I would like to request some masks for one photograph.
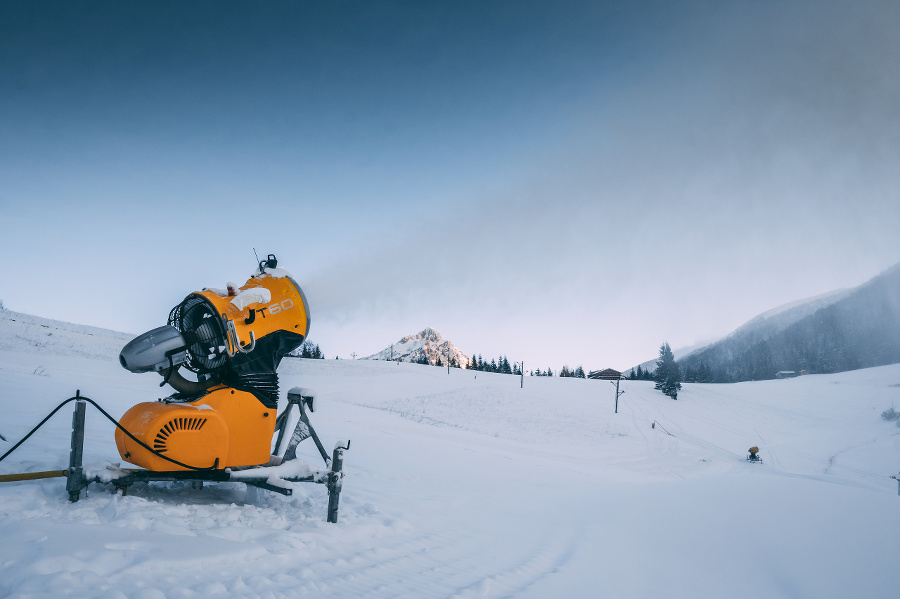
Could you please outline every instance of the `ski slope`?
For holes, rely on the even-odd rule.
[[[325,523],[327,498],[324,486],[297,484],[290,499],[233,482],[194,489],[183,483],[135,484],[126,497],[95,483],[78,503],[67,503],[64,478],[0,485],[0,597],[652,597],[896,597],[900,530],[900,498],[892,475],[900,471],[900,428],[879,418],[882,411],[900,404],[900,365],[830,375],[731,385],[686,385],[674,402],[643,382],[625,382],[618,414],[613,413],[614,389],[607,381],[527,377],[521,389],[519,377],[390,362],[285,359],[280,370],[282,395],[295,384],[316,389],[321,407],[311,418],[326,446],[350,437],[339,524]],[[135,403],[163,396],[159,376],[130,374],[119,366],[116,353],[130,336],[0,311],[0,428],[2,453],[77,388],[117,417]],[[62,469],[68,464],[71,412],[67,407],[0,466],[0,473]],[[85,464],[118,461],[112,425],[88,408]],[[746,463],[746,449],[758,444],[764,464]],[[302,456],[319,468],[314,446],[301,443]]]

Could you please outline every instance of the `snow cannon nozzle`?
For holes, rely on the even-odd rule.
[[[163,370],[183,363],[187,358],[186,354],[187,344],[185,338],[179,330],[170,325],[164,325],[136,337],[125,346],[120,353],[119,360],[121,365],[126,369],[134,373],[155,371],[159,372]]]

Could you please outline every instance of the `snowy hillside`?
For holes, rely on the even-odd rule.
[[[856,288],[839,290],[783,305],[756,316],[724,338],[709,344],[673,351],[686,380],[693,380],[689,373],[708,372],[707,379],[696,376],[696,380],[723,382],[772,379],[780,370],[807,371],[814,373],[830,373],[900,362],[900,265],[896,265]],[[654,359],[640,364],[642,370],[656,371]],[[639,368],[635,365],[626,375]]]
[[[730,597],[894,598],[897,593],[896,561],[900,545],[900,499],[893,476],[900,470],[900,427],[879,415],[892,406],[900,408],[900,365],[794,379],[725,385],[686,384],[675,402],[654,390],[651,382],[624,382],[617,415],[613,412],[614,388],[603,380],[526,377],[520,390],[518,377],[385,361],[294,360],[281,363],[282,390],[298,384],[318,390],[319,409],[311,418],[326,446],[350,437],[339,524],[325,523],[327,496],[323,486],[297,484],[290,498],[232,482],[192,489],[189,483],[135,484],[125,497],[94,483],[78,503],[67,503],[64,478],[0,484],[0,597],[407,597],[411,598],[482,597]],[[0,444],[4,452],[61,401],[80,390],[118,417],[134,403],[160,397],[159,376],[130,374],[119,366],[115,354],[125,335],[38,319],[0,318],[0,431],[10,442]],[[67,465],[71,416],[67,407],[0,465],[0,474],[57,469]],[[111,425],[89,409],[84,462],[118,461]],[[764,464],[747,463],[746,449],[758,444]],[[315,449],[301,443],[302,456],[315,465]]]
[[[817,296],[779,306],[755,317],[734,331],[730,336],[746,334],[756,340],[763,340],[823,308],[830,306],[848,296],[853,290],[841,289]]]
[[[772,379],[778,371],[807,371],[811,373],[831,373],[900,362],[900,265],[896,265],[857,288],[814,298],[799,305],[769,312],[753,319],[724,339],[678,361],[684,372],[697,371],[703,366],[710,371],[710,380],[718,382]]]
[[[426,362],[433,365],[447,365],[448,359],[451,365],[457,365],[462,368],[467,368],[471,360],[468,356],[453,345],[449,340],[443,339],[440,333],[427,326],[423,331],[416,334],[403,337],[397,342],[377,353],[361,359],[370,360],[380,360],[417,363]]]
[[[117,362],[119,353],[123,345],[135,336],[125,333],[120,333],[88,326],[72,324],[6,310],[0,310],[0,351],[16,351],[23,350],[55,355],[77,355],[90,358],[109,359]]]
[[[739,339],[741,343],[762,341],[821,309],[829,306],[839,301],[850,294],[851,290],[842,289],[802,300],[788,303],[769,310],[753,318],[733,331],[725,339],[684,348],[673,350],[675,358],[679,362],[727,340]],[[639,364],[643,371],[655,371],[657,358]],[[631,370],[637,370],[637,365],[625,373],[629,374]]]

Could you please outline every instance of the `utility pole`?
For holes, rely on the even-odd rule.
[[[624,390],[620,391],[619,388],[619,383],[621,379],[616,379],[615,384],[616,388],[615,407],[615,413],[617,413],[617,408],[619,396],[625,393],[625,391]],[[612,384],[613,380],[609,382]]]
[[[450,344],[448,340],[447,345],[447,373],[449,376],[450,372]]]
[[[391,347],[390,360],[393,361],[393,344],[391,344]]]
[[[524,380],[524,361],[521,362],[520,381],[520,388],[523,388]]]

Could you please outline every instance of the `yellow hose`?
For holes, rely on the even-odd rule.
[[[44,478],[61,477],[67,476],[67,470],[57,470],[55,471],[48,471],[27,473],[0,475],[0,483],[5,482],[12,482],[16,481],[40,479]]]

